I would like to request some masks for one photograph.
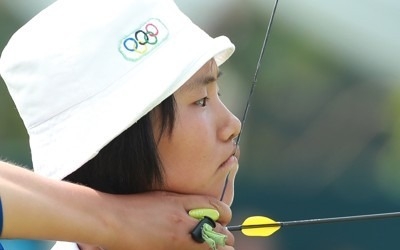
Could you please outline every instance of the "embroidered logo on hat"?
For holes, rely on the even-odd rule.
[[[145,55],[149,53],[162,43],[168,36],[168,30],[162,22],[158,19],[150,19],[142,25],[140,29],[136,30],[124,38],[121,42],[119,49],[122,54],[126,59],[130,60],[135,61],[139,59]]]

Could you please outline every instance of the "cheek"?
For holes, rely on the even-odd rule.
[[[211,151],[204,144],[201,136],[197,138],[186,136],[180,140],[176,137],[172,140],[170,142],[164,143],[160,147],[160,157],[164,168],[166,189],[167,188],[171,189],[168,191],[182,192],[201,193],[203,189],[207,186],[208,181],[212,179],[215,168],[211,157],[210,159]]]
[[[171,136],[162,136],[158,148],[163,164],[168,165],[181,171],[187,171],[192,170],[196,172],[201,172],[203,168],[201,166],[212,161],[214,146],[215,148],[215,133],[211,124],[205,116],[193,114],[193,112],[187,111],[181,111],[177,117]]]
[[[169,191],[189,193],[204,194],[216,196],[220,192],[220,188],[223,178],[216,178],[216,171],[218,167],[217,161],[214,154],[215,150],[214,136],[204,122],[198,121],[190,123],[177,120],[173,133],[171,137],[162,137],[158,147],[161,160],[163,164],[165,177],[165,189]]]
[[[211,109],[204,112],[198,108],[194,109],[182,107],[178,105],[178,111],[171,136],[162,135],[158,145],[159,156],[164,168],[164,190],[181,193],[208,195],[220,199],[222,192],[229,170],[219,168],[222,161],[220,152],[224,149],[217,136],[216,117]],[[226,194],[227,200],[231,200],[233,195],[233,179],[229,183],[228,193]],[[230,176],[235,177],[235,173]]]

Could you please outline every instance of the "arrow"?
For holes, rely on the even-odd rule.
[[[389,218],[400,217],[400,212],[392,212],[390,213],[386,213],[370,214],[350,216],[341,217],[321,218],[313,219],[297,220],[289,221],[277,222],[267,217],[263,216],[253,216],[249,217],[244,221],[242,225],[230,226],[226,227],[230,231],[242,231],[243,234],[247,236],[264,237],[270,236],[284,226],[292,226],[305,225],[320,224],[342,222],[356,221],[378,219],[384,219]]]

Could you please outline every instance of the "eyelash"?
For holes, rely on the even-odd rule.
[[[210,98],[206,96],[207,97],[204,97],[201,99],[197,101],[196,100],[196,105],[201,105],[199,106],[203,107],[207,106],[207,103]],[[219,98],[220,96],[221,98],[221,94],[220,92],[217,93]]]
[[[208,106],[207,105],[207,101],[210,99],[207,97],[205,97],[201,99],[197,101],[196,100],[196,104],[202,107]]]

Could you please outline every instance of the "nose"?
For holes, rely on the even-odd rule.
[[[230,139],[233,140],[237,138],[240,133],[242,124],[241,123],[241,122],[235,115],[230,112],[232,117],[233,128],[233,132]]]
[[[236,139],[240,132],[241,128],[241,122],[226,106],[222,104],[223,108],[223,115],[221,115],[222,124],[221,129],[221,136],[224,141],[232,141]]]

